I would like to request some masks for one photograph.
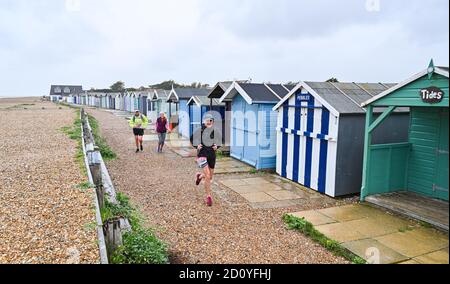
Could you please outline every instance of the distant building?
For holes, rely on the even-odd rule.
[[[53,85],[51,86],[50,95],[50,100],[53,102],[57,102],[61,101],[68,102],[69,98],[73,96],[77,95],[83,92],[83,88],[80,84],[80,86],[65,85]]]

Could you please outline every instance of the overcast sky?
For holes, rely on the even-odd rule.
[[[182,83],[197,81],[212,84],[222,80],[245,79],[252,78],[254,82],[281,82],[305,80],[320,81],[335,77],[342,81],[379,82],[397,82],[425,68],[432,57],[438,65],[449,65],[449,0],[443,0],[197,0],[0,0],[0,96],[14,96],[47,95],[51,84],[82,84],[85,89],[108,87],[117,80],[123,80],[128,87],[137,87],[172,79]]]

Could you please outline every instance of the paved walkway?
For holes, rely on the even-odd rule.
[[[359,204],[318,210],[303,211],[291,214],[297,217],[304,218],[315,226],[317,230],[321,232],[331,239],[339,242],[354,253],[370,262],[386,264],[398,263],[449,264],[449,235],[431,228],[425,227],[414,221],[390,214],[383,210],[366,205]]]
[[[283,214],[295,211],[324,208],[344,203],[324,196],[317,198],[304,198],[301,202],[282,208],[256,209],[243,197],[238,193],[220,183],[227,180],[266,177],[262,175],[248,173],[240,174],[229,174],[216,176],[213,189],[216,203],[211,209],[204,205],[204,194],[202,189],[195,187],[194,176],[197,170],[194,159],[182,157],[168,150],[163,154],[156,154],[157,142],[148,139],[145,143],[145,152],[136,154],[132,134],[125,119],[100,110],[89,110],[100,122],[102,134],[120,158],[107,164],[116,189],[130,196],[134,204],[138,205],[148,219],[148,225],[157,229],[157,234],[170,245],[171,263],[197,263],[216,264],[239,263],[243,264],[298,263],[347,263],[341,258],[335,257],[327,251],[299,233],[287,230],[282,218]]]

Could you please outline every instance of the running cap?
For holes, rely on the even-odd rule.
[[[204,121],[207,121],[212,120],[214,122],[215,121],[214,117],[210,114],[206,114],[204,117]]]

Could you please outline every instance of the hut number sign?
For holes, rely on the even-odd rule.
[[[297,95],[297,100],[302,102],[309,101],[311,100],[311,96],[308,94],[301,94]]]
[[[441,103],[444,97],[444,91],[439,88],[435,87],[428,87],[430,88],[422,89],[420,92],[421,97],[423,102],[431,104]]]

